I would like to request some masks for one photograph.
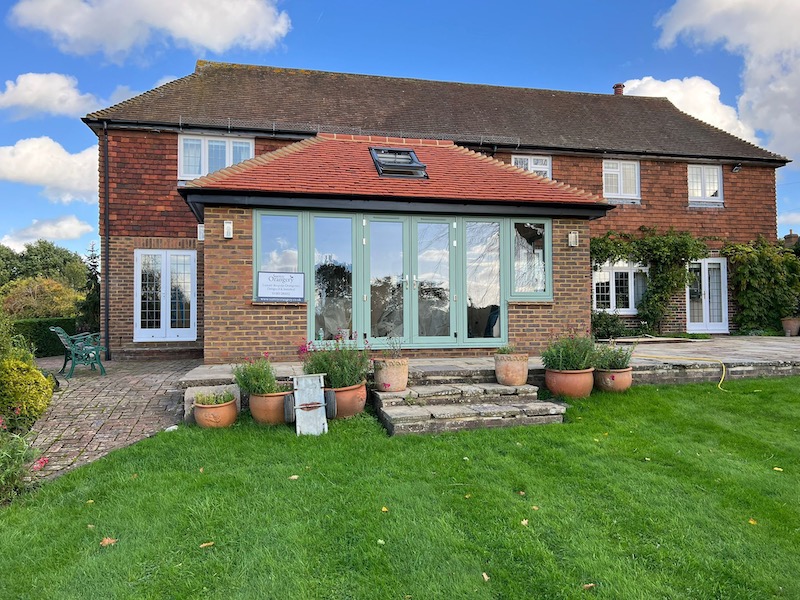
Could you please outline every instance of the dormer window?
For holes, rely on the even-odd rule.
[[[385,177],[410,178],[427,178],[426,165],[420,162],[412,149],[382,148],[369,148],[371,155],[379,175]]]

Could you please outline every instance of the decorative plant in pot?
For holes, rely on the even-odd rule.
[[[278,382],[273,367],[268,359],[270,353],[264,352],[263,356],[253,359],[247,359],[244,363],[235,365],[233,370],[235,379],[242,392],[249,395],[249,403],[251,415],[256,422],[264,424],[276,424],[285,423],[285,417],[284,404],[286,395],[293,390],[291,384]]]
[[[595,353],[594,364],[595,368],[594,375],[594,386],[601,391],[620,392],[625,391],[632,386],[632,368],[629,363],[635,346],[622,347],[612,343],[607,345],[597,345]]]
[[[336,419],[352,416],[363,411],[366,401],[366,378],[370,362],[368,350],[358,348],[355,341],[347,340],[340,336],[333,340],[324,342],[309,341],[300,348],[300,355],[303,360],[303,371],[307,374],[325,373],[324,383],[327,389],[333,389],[336,397]]]
[[[193,413],[196,421],[199,426],[205,428],[216,428],[227,427],[231,425],[236,421],[237,415],[236,399],[231,391],[227,390],[222,392],[200,393],[195,395],[193,403]]]
[[[542,353],[542,359],[545,369],[545,382],[547,387],[554,395],[572,398],[581,398],[589,396],[593,387],[593,373],[594,343],[592,338],[587,336],[570,335],[551,342]]]
[[[409,362],[408,358],[401,357],[402,341],[400,337],[387,337],[387,348],[382,351],[382,356],[373,360],[375,387],[377,391],[392,392],[398,392],[406,389],[408,381],[408,368]]]
[[[781,319],[781,323],[786,337],[796,336],[800,335],[800,313],[794,312],[796,314],[785,317]]]
[[[523,385],[527,382],[528,374],[528,364],[529,354],[520,352],[513,346],[508,345],[498,348],[494,356],[495,368],[495,375],[498,383],[502,385],[515,386],[519,386]]]

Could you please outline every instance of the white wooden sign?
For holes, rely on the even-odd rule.
[[[296,272],[266,272],[262,271],[258,273],[257,290],[257,300],[263,302],[303,302],[305,299],[304,289],[305,291],[304,274]]]

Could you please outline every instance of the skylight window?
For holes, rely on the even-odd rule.
[[[370,148],[371,155],[379,175],[386,177],[409,178],[427,178],[426,165],[420,162],[412,149],[382,148]]]

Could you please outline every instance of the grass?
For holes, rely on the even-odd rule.
[[[621,396],[599,394],[573,404],[565,425],[467,432],[437,436],[388,438],[370,414],[333,424],[327,436],[297,438],[289,427],[260,427],[245,419],[230,430],[211,431],[185,427],[157,436],[55,480],[0,511],[0,598],[378,598],[418,599],[441,598],[800,598],[800,517],[799,378],[728,382],[724,393],[712,385],[638,387]],[[103,537],[119,540],[101,548]]]

